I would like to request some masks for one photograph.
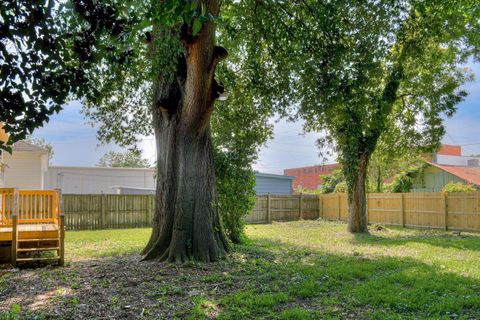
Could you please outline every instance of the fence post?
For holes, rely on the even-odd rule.
[[[64,265],[65,247],[65,217],[63,212],[61,212],[60,216],[59,220],[60,218],[59,225],[60,223],[60,228],[59,233],[60,231],[60,237],[59,242],[60,240],[59,259],[59,265],[62,266]]]
[[[342,221],[341,220],[341,202],[340,193],[337,193],[337,210],[338,220]]]
[[[301,192],[299,196],[299,220],[303,220],[303,210],[302,206],[303,200],[303,193]]]
[[[269,192],[267,195],[267,222],[269,225],[272,221],[271,212],[271,196]]]
[[[101,196],[101,209],[100,224],[100,228],[103,229],[105,228],[105,201],[105,194],[102,193]]]
[[[406,221],[404,206],[404,194],[402,193],[400,193],[400,207],[401,215],[402,227],[405,227]]]
[[[446,192],[445,191],[442,195],[443,201],[444,221],[444,230],[447,231],[448,229],[448,196]]]
[[[322,202],[322,195],[320,194],[318,194],[318,218],[319,218],[323,217]]]
[[[19,203],[19,193],[17,189],[15,189],[13,195],[13,206],[11,214],[12,226],[12,235],[11,256],[11,261],[13,266],[16,267],[17,263],[17,252],[18,230],[18,226],[19,208],[20,204]]]

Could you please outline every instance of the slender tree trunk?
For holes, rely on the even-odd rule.
[[[210,119],[214,102],[222,88],[215,82],[214,73],[217,63],[227,55],[223,48],[214,46],[215,38],[215,28],[213,22],[206,22],[198,36],[194,37],[188,34],[188,30],[182,30],[180,36],[185,47],[185,53],[178,60],[176,80],[168,82],[161,76],[154,82],[153,109],[153,120],[157,149],[157,188],[152,235],[144,251],[144,259],[157,258],[177,263],[182,263],[189,259],[193,259],[206,262],[215,261],[224,257],[228,249],[228,244],[221,225],[217,204],[216,187],[210,126]],[[208,12],[216,16],[219,10],[218,1],[204,1]]]
[[[366,208],[366,186],[365,188],[369,156],[365,153],[360,156],[357,173],[353,180],[352,186],[348,188],[349,217],[348,220],[348,231],[354,233],[368,233],[367,215]]]

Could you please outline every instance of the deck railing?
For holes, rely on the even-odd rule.
[[[16,211],[17,213],[17,221],[21,224],[29,224],[52,223],[58,224],[60,215],[59,194],[57,190],[17,190],[9,188],[0,189],[1,212],[0,219],[0,226],[4,227],[8,227],[12,225],[12,217]]]

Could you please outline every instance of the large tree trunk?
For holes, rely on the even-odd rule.
[[[181,263],[191,259],[208,262],[220,259],[226,255],[228,244],[222,228],[217,207],[216,187],[210,127],[210,117],[213,110],[213,104],[221,89],[214,79],[214,73],[217,63],[226,56],[226,51],[222,48],[214,46],[215,36],[215,29],[213,22],[206,22],[198,36],[192,37],[185,28],[180,35],[186,51],[178,60],[176,79],[169,82],[161,75],[154,84],[153,107],[153,123],[155,132],[157,151],[157,190],[152,235],[144,251],[144,259],[157,258],[177,263]],[[218,15],[219,7],[218,1],[205,1],[207,11],[214,15]]]
[[[348,188],[349,218],[348,216],[348,231],[354,233],[368,233],[368,228],[366,206],[366,180],[369,156],[365,153],[360,156],[358,168],[351,184]]]

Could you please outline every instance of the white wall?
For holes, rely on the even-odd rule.
[[[60,188],[64,194],[101,194],[99,193],[112,194],[117,192],[112,188],[120,186],[143,188],[155,188],[154,169],[139,168],[112,168],[90,167],[71,167],[51,166],[45,174],[45,189],[51,189]]]
[[[468,164],[468,160],[473,159],[477,159],[479,158],[468,156],[460,156],[442,155],[438,155],[437,153],[436,158],[436,163],[444,165],[465,166],[469,165]]]
[[[468,157],[461,156],[443,155],[438,155],[437,153],[436,158],[436,163],[446,165],[465,166],[467,165],[467,161]]]
[[[3,153],[3,160],[8,167],[5,169],[4,176],[4,187],[13,187],[21,189],[44,189],[44,173],[48,166],[48,157],[46,153],[25,151],[23,152],[14,152],[10,154],[6,152]]]

